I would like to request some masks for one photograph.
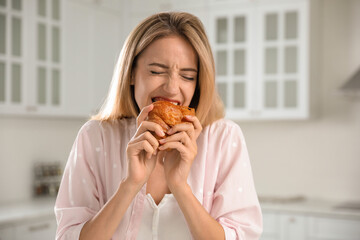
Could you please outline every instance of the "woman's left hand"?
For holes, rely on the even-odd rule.
[[[159,148],[160,152],[168,149],[172,151],[165,151],[164,163],[164,167],[165,175],[169,189],[173,192],[178,187],[184,186],[187,182],[187,179],[193,162],[197,154],[197,145],[196,141],[202,130],[201,124],[196,116],[186,116],[186,119],[190,122],[178,124],[174,126],[168,130],[168,137],[159,141],[161,145]]]

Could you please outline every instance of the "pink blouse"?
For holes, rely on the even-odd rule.
[[[209,214],[224,227],[226,239],[235,239],[248,240],[259,239],[262,229],[262,215],[255,188],[247,149],[242,131],[238,125],[229,120],[221,119],[204,128],[197,140],[198,153],[193,163],[188,179],[188,183],[196,197]],[[55,239],[78,239],[83,225],[95,215],[113,195],[121,182],[126,176],[127,170],[126,147],[136,130],[136,122],[134,118],[130,118],[110,122],[88,121],[80,130],[74,143],[68,159],[55,205],[55,212],[58,226]],[[121,240],[135,239],[140,227],[146,192],[146,183],[136,196],[127,210],[112,239]]]

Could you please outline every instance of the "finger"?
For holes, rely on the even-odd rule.
[[[146,118],[147,118],[148,114],[153,108],[154,107],[153,104],[151,104],[147,106],[142,109],[138,116],[136,122],[138,127]]]
[[[187,151],[187,147],[185,147],[181,142],[175,141],[177,142],[168,142],[158,148],[160,149],[158,150],[163,151],[169,149],[175,149],[179,151],[181,153],[186,153]]]
[[[173,133],[185,131],[189,136],[192,139],[194,139],[195,135],[195,132],[194,127],[192,123],[182,123],[174,126],[168,131],[166,132],[170,135],[175,134]]]
[[[160,137],[164,137],[165,135],[165,133],[160,125],[156,123],[147,121],[143,121],[138,128],[135,134],[135,137],[137,137],[144,133],[149,131],[154,132]]]
[[[146,157],[147,159],[151,158],[151,157],[153,154],[155,150],[149,142],[145,140],[138,142],[133,144],[134,148],[136,149],[138,153],[142,151],[145,151],[146,153]]]
[[[187,120],[193,123],[194,128],[196,135],[196,139],[199,136],[202,130],[202,126],[199,120],[196,116],[187,115],[185,116],[186,120]]]
[[[145,140],[149,142],[152,146],[155,151],[156,151],[159,145],[159,142],[158,141],[150,132],[146,131],[136,138],[135,139],[133,142],[135,143],[138,142]]]
[[[162,144],[162,145],[169,142],[179,142],[186,146],[191,146],[192,142],[190,138],[187,133],[186,133],[182,131],[182,132],[177,133],[167,137],[167,138],[159,140],[160,144]]]

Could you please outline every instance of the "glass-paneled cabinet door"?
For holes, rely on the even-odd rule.
[[[261,112],[261,116],[265,118],[306,118],[308,115],[308,92],[307,88],[308,84],[307,67],[307,18],[307,2],[294,2],[296,3],[277,5],[261,6],[257,16],[257,22],[259,23],[258,34],[258,48],[259,69],[257,77],[259,89],[259,97],[255,108]]]
[[[251,92],[253,88],[251,79],[253,74],[252,69],[253,55],[251,45],[253,41],[253,35],[250,27],[252,23],[251,13],[248,9],[232,10],[229,14],[229,9],[223,12],[217,10],[212,17],[211,36],[216,68],[216,81],[217,89],[223,101],[226,108],[226,113],[228,117],[233,118],[244,116],[251,107],[252,103]]]
[[[31,74],[33,77],[32,91],[33,95],[31,105],[29,109],[38,113],[52,113],[58,110],[62,103],[62,68],[61,62],[62,58],[61,33],[62,24],[61,21],[61,0],[32,0],[32,5],[30,11],[32,16],[31,27],[32,31],[29,34],[32,40],[32,57]]]
[[[27,85],[25,76],[26,72],[25,65],[25,59],[26,51],[24,51],[24,29],[26,28],[26,24],[24,20],[25,13],[23,0],[0,0],[0,109],[1,113],[18,113],[23,111],[27,96],[25,90]]]

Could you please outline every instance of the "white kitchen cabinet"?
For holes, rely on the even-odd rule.
[[[309,218],[308,223],[309,221],[309,239],[314,240],[330,239],[335,240],[360,240],[360,220],[340,218],[320,217],[315,216]]]
[[[17,222],[9,224],[2,226],[0,224],[0,240],[24,240],[29,239],[43,240],[54,239],[56,231],[57,225],[54,217],[49,218],[35,218],[30,220]]]
[[[34,239],[40,240],[51,239],[55,239],[56,227],[56,223],[55,219],[44,219],[40,220],[34,220],[30,222],[27,222],[17,225],[15,229],[15,240]]]
[[[4,6],[0,6],[0,32],[4,34],[7,41],[0,46],[0,114],[11,115],[30,116],[87,117],[96,112],[105,96],[111,80],[114,66],[122,44],[121,37],[119,3],[115,1],[100,6],[93,1],[27,0],[6,0]],[[18,2],[21,6],[20,10],[12,8],[13,2]],[[118,7],[111,10],[109,4]]]
[[[276,212],[263,212],[263,223],[264,227],[263,230],[263,234],[261,238],[263,240],[306,240],[306,222],[305,224],[306,218],[302,215],[290,214],[282,213],[280,214]]]
[[[62,26],[62,1],[58,0],[47,1],[33,0],[4,0],[4,5],[0,7],[1,13],[4,16],[6,29],[2,29],[2,36],[7,40],[3,42],[3,51],[0,51],[0,79],[1,84],[0,97],[0,113],[11,114],[39,114],[48,113],[55,109],[59,109],[61,105],[62,76],[62,48],[61,44]]]
[[[25,89],[30,86],[25,79],[28,73],[28,69],[26,64],[29,60],[29,50],[24,43],[28,40],[27,31],[30,25],[26,18],[30,7],[29,2],[5,0],[1,2],[0,7],[0,112],[19,112],[23,110],[28,99],[28,93]]]
[[[280,223],[280,218],[279,214],[271,212],[263,212],[263,233],[261,237],[262,240],[279,240],[280,236],[280,228],[281,230]]]
[[[6,225],[8,226],[0,226],[0,240],[11,240],[15,239],[15,227],[11,225]]]
[[[334,214],[321,214],[308,212],[295,212],[291,213],[277,210],[263,210],[263,233],[260,240],[337,240],[360,240],[360,219],[343,216],[338,216]]]
[[[251,6],[243,5],[240,6],[234,5],[234,7],[223,9],[219,8],[211,10],[212,18],[209,36],[213,48],[216,67],[216,77],[217,87],[226,108],[227,117],[235,119],[240,110],[247,111],[251,111],[252,101],[257,98],[251,93],[255,87],[253,84],[254,74],[253,67],[255,59],[253,27],[255,23],[255,18],[254,11]]]
[[[211,20],[209,36],[214,52],[216,67],[216,75],[217,87],[225,105],[228,118],[239,120],[272,119],[303,119],[308,117],[308,71],[307,67],[308,61],[309,4],[308,0],[300,0],[288,1],[280,0],[268,2],[264,1],[241,1],[237,3],[230,1],[222,3],[212,4],[210,8]]]
[[[280,235],[280,239],[293,240],[305,240],[306,238],[306,217],[300,214],[282,214],[280,217],[280,224],[281,228]]]
[[[63,54],[61,40],[63,32],[62,1],[58,0],[48,1],[39,1],[32,0],[29,4],[29,19],[30,23],[28,33],[28,41],[26,45],[30,52],[29,55],[30,61],[26,62],[29,74],[27,76],[31,85],[27,87],[29,98],[25,110],[27,112],[32,112],[37,115],[52,114],[59,111],[63,105],[64,96],[63,95],[63,78],[61,77],[63,73]]]
[[[23,201],[19,202],[15,201],[4,204],[0,204],[0,240],[44,240],[55,239],[55,234],[57,226],[54,211],[55,198],[35,198],[37,199]]]

